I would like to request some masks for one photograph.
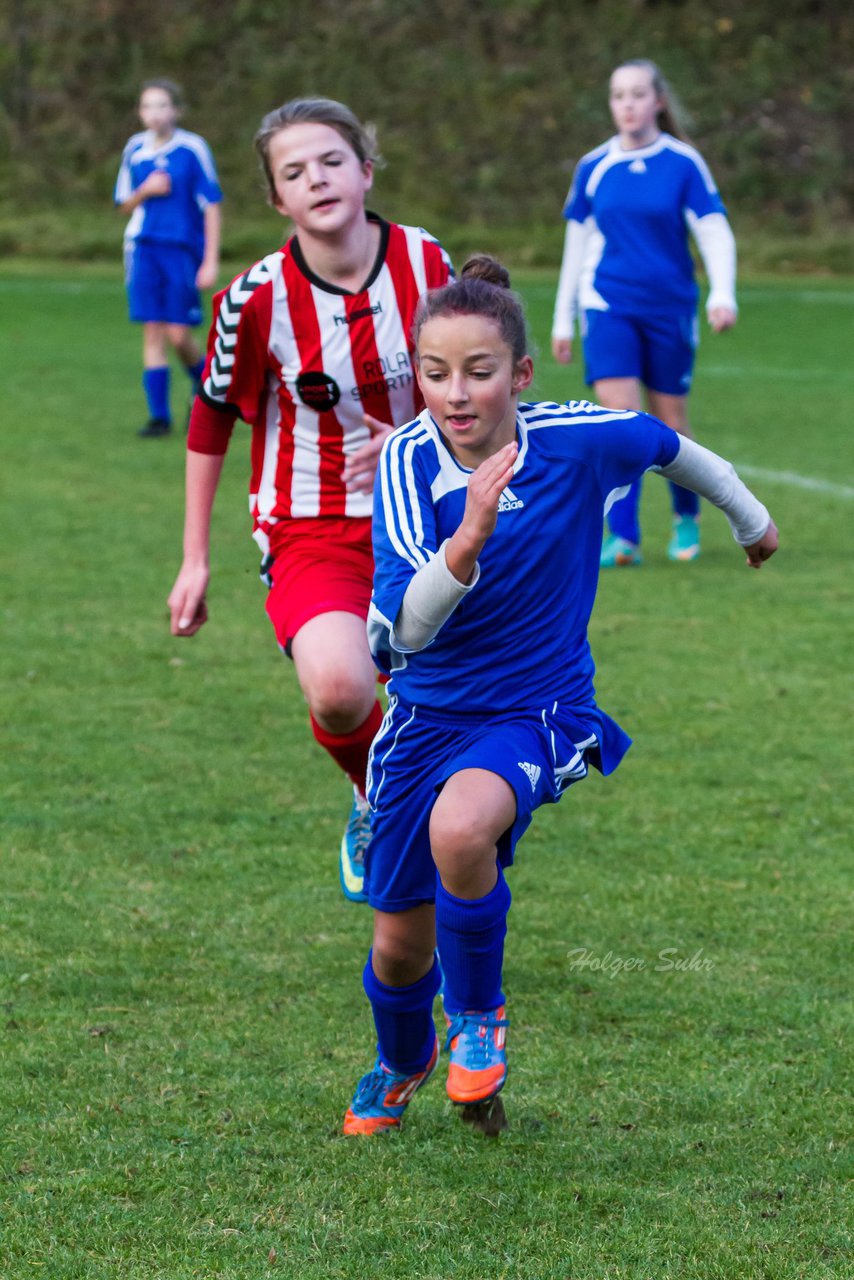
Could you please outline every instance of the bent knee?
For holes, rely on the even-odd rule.
[[[372,709],[376,696],[374,681],[349,672],[333,669],[319,669],[309,672],[299,672],[304,693],[313,717],[324,728],[333,733],[350,733],[362,724]]]
[[[440,798],[434,806],[430,820],[430,841],[434,859],[439,866],[450,863],[457,865],[480,862],[485,858],[493,859],[495,855],[495,844],[479,819],[478,815],[457,807],[443,806]]]
[[[374,938],[372,950],[374,972],[386,985],[397,986],[407,986],[417,981],[431,969],[434,962],[434,950],[426,949],[416,941],[393,936],[384,938]]]

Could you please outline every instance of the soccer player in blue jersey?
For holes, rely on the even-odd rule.
[[[552,350],[559,363],[571,362],[575,313],[580,310],[586,377],[599,404],[622,410],[641,410],[643,389],[649,411],[680,433],[691,436],[687,406],[698,336],[697,291],[688,235],[695,239],[711,285],[705,312],[716,334],[736,324],[735,243],[718,190],[703,158],[683,139],[669,89],[655,63],[640,59],[618,65],[610,80],[610,107],[618,133],[579,161],[564,209],[567,227],[552,330]],[[601,554],[602,566],[640,564],[639,485],[633,485],[628,495],[612,506]],[[698,497],[681,486],[670,486],[675,520],[667,555],[677,561],[694,560],[700,553]]]
[[[198,135],[178,127],[182,101],[180,88],[168,79],[148,80],[142,87],[138,111],[144,131],[132,135],[124,149],[113,198],[123,213],[131,213],[123,238],[130,319],[143,325],[143,384],[150,418],[137,434],[146,438],[162,437],[171,431],[169,347],[174,348],[196,390],[205,360],[190,330],[202,322],[200,291],[215,286],[219,263],[221,190],[208,144]]]
[[[427,293],[419,304],[414,327],[418,374],[427,409],[385,441],[376,482],[374,526],[375,579],[368,629],[374,659],[390,675],[388,711],[372,747],[368,794],[372,809],[372,837],[366,860],[366,884],[375,915],[373,947],[363,974],[379,1040],[376,1064],[359,1083],[343,1125],[346,1134],[368,1134],[399,1127],[406,1104],[435,1068],[440,1053],[432,1013],[442,965],[449,1060],[447,1091],[453,1102],[468,1107],[490,1105],[506,1081],[505,998],[502,986],[503,945],[511,896],[504,874],[537,806],[555,801],[593,765],[606,775],[616,769],[631,740],[596,704],[587,628],[597,586],[603,511],[617,492],[651,469],[703,495],[725,512],[750,564],[758,568],[777,548],[777,531],[767,512],[722,459],[646,414],[601,408],[587,403],[518,403],[533,376],[521,309],[503,269],[490,258],[467,262],[459,282]]]

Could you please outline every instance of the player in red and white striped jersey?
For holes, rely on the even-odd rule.
[[[377,156],[374,136],[347,108],[326,98],[291,101],[265,118],[256,138],[273,206],[292,221],[296,230],[285,246],[253,265],[216,298],[201,393],[194,403],[188,439],[184,560],[169,599],[173,635],[192,636],[207,621],[210,515],[232,429],[238,416],[252,427],[250,503],[256,540],[264,553],[270,589],[266,606],[280,645],[291,656],[310,711],[313,734],[354,782],[354,806],[341,848],[341,883],[347,897],[364,901],[363,864],[369,831],[365,789],[368,749],[382,717],[365,629],[373,570],[370,532],[373,480],[381,445],[393,427],[413,419],[422,405],[412,366],[411,324],[419,295],[448,281],[452,267],[440,245],[422,229],[392,224],[364,209]]]

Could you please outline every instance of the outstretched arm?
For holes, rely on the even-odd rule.
[[[778,544],[777,530],[766,508],[741,481],[732,464],[685,436],[680,436],[678,453],[673,461],[658,470],[666,478],[704,497],[724,512],[731,526],[735,540],[747,550],[747,563],[756,569],[776,551]]]
[[[211,513],[224,462],[224,454],[197,453],[188,450],[186,465],[186,501],[183,562],[168,600],[172,635],[189,637],[195,634],[208,619],[205,595],[209,579],[209,548]]]

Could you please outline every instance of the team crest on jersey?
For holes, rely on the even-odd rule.
[[[629,172],[641,174],[646,172],[646,165],[642,159],[638,158],[633,161],[629,166]]]
[[[524,508],[524,501],[516,497],[509,487],[505,487],[500,497],[498,507],[498,513]]]
[[[303,403],[308,407],[318,412],[332,410],[339,401],[341,393],[338,384],[330,377],[322,372],[311,371],[300,374],[296,381],[296,390]]]

